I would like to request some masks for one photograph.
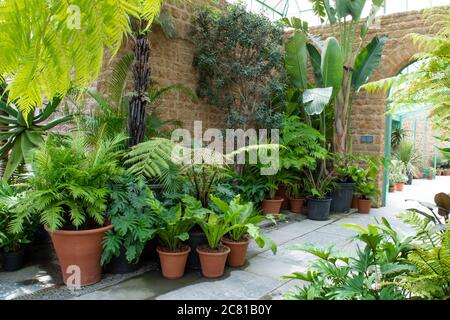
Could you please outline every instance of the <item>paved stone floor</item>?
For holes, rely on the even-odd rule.
[[[429,202],[433,202],[434,195],[438,192],[450,192],[450,177],[437,177],[435,181],[421,180],[414,180],[413,186],[405,186],[404,192],[389,194],[387,207],[372,210],[370,214],[366,215],[357,213],[343,214],[332,214],[330,220],[322,222],[309,220],[303,215],[289,215],[291,221],[284,223],[280,223],[275,227],[264,231],[278,244],[278,253],[274,256],[270,250],[258,248],[254,243],[250,245],[247,264],[239,269],[227,268],[224,276],[216,280],[207,280],[201,277],[200,272],[188,272],[182,279],[172,281],[166,280],[156,271],[148,272],[115,285],[92,292],[73,299],[198,299],[202,300],[225,299],[281,299],[283,293],[301,283],[295,280],[281,279],[281,275],[288,275],[295,271],[303,271],[313,258],[310,254],[288,249],[293,245],[312,243],[319,245],[326,245],[333,244],[342,251],[353,254],[356,243],[350,243],[347,239],[355,233],[343,227],[344,223],[356,223],[363,226],[373,222],[374,218],[386,217],[400,232],[409,233],[409,228],[396,218],[396,214],[408,208],[419,206],[412,202],[406,202],[405,199],[415,199]],[[36,290],[52,281],[47,272],[36,266],[31,266],[17,273],[0,273],[0,298],[7,299]],[[34,274],[39,287],[35,287],[37,282],[23,283],[23,279]],[[15,283],[9,287],[3,285],[4,280]]]

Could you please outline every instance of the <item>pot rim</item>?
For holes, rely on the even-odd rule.
[[[305,198],[301,197],[303,198],[289,198],[289,200],[298,201],[305,201]]]
[[[158,246],[156,247],[156,251],[160,254],[171,256],[176,256],[189,254],[191,251],[191,247],[187,245],[186,244],[187,249],[183,251],[171,251],[159,250],[164,247],[160,246]]]
[[[197,253],[200,254],[211,256],[221,256],[229,254],[231,250],[228,246],[224,245],[223,246],[227,249],[226,251],[216,252],[210,252],[201,250],[198,246],[196,249]]]
[[[50,231],[47,225],[43,226],[48,233],[52,234],[63,235],[71,236],[88,235],[95,234],[103,232],[105,232],[112,229],[114,227],[111,223],[106,226],[98,228],[86,230],[60,230]]]
[[[359,198],[358,201],[368,202],[372,202],[373,201],[369,199],[365,199]]]
[[[229,239],[223,238],[220,240],[225,244],[230,243],[228,244],[239,245],[244,245],[249,243],[250,241],[250,239],[247,239],[243,241],[234,241]]]
[[[320,199],[307,196],[306,199],[309,201],[313,200],[311,201],[323,202],[327,202],[332,200],[332,198],[330,198]]]
[[[268,199],[264,198],[263,201],[272,202],[283,202],[284,200],[283,198],[279,199]]]

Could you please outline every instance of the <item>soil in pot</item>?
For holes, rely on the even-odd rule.
[[[64,283],[68,284],[69,276],[71,281],[68,285],[78,285],[78,283],[71,282],[80,280],[79,285],[83,286],[90,285],[98,282],[101,278],[101,269],[100,260],[103,249],[102,241],[107,231],[113,228],[111,224],[104,227],[89,230],[73,231],[60,230],[51,232],[46,228],[50,235],[59,261],[63,277]]]
[[[372,205],[372,201],[367,199],[358,199],[358,212],[363,214],[367,214],[370,213],[371,205]]]
[[[244,265],[245,264],[246,256],[249,244],[249,239],[245,239],[242,241],[234,241],[226,237],[222,239],[222,243],[225,245],[230,248],[230,252],[227,258],[227,265],[231,267],[240,267]]]
[[[340,213],[346,213],[350,210],[352,202],[353,194],[355,183],[337,183],[337,189],[332,192],[331,197],[332,201],[331,204],[330,211]]]
[[[159,246],[156,249],[159,255],[161,266],[162,273],[165,278],[170,280],[177,279],[183,277],[188,257],[191,250],[190,246],[185,246],[179,250],[173,251],[163,247]]]
[[[401,192],[404,190],[404,184],[402,183],[395,183],[395,190]]]
[[[203,231],[199,230],[194,230],[189,233],[190,235],[189,239],[188,240],[188,244],[191,249],[190,253],[189,254],[187,263],[187,267],[192,270],[199,270],[201,269],[200,260],[198,254],[196,250],[198,246],[205,245],[208,243],[205,235]]]
[[[304,205],[304,199],[290,199],[290,211],[294,213],[301,213],[303,209]]]
[[[320,221],[324,221],[329,219],[330,208],[331,204],[331,198],[325,199],[308,198],[310,197],[307,198],[308,202],[308,219]]]
[[[357,209],[358,207],[358,201],[359,197],[355,195],[353,195],[351,204],[351,208],[353,209]]]
[[[126,257],[126,250],[124,246],[123,245],[120,247],[120,251],[119,256],[112,257],[110,262],[104,267],[105,272],[113,274],[122,274],[131,273],[139,269],[140,265],[140,263],[129,263]]]
[[[277,199],[283,199],[283,202],[281,206],[281,210],[289,210],[290,205],[289,201],[288,192],[288,187],[285,185],[280,185],[275,195]]]
[[[22,268],[24,264],[25,252],[24,248],[22,247],[17,251],[13,252],[3,253],[2,269],[5,271],[10,272],[18,270]]]
[[[282,199],[264,199],[262,202],[262,209],[264,214],[279,214],[281,209],[282,204],[284,200]]]
[[[216,278],[221,277],[224,273],[226,261],[229,254],[231,250],[228,246],[221,245],[218,250],[214,250],[205,245],[202,246],[200,246],[195,250],[198,252],[200,260],[202,275],[207,278]]]

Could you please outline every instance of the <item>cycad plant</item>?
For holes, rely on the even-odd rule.
[[[417,175],[420,169],[423,165],[422,158],[420,154],[415,148],[413,143],[403,140],[398,146],[395,155],[398,160],[402,163],[405,171],[404,173],[409,176]]]
[[[105,211],[107,207],[108,184],[123,171],[119,164],[121,153],[118,149],[125,138],[122,134],[112,139],[99,139],[95,145],[88,145],[86,137],[80,133],[65,137],[51,136],[36,150],[32,167],[34,175],[29,181],[31,188],[24,199],[17,206],[16,215],[12,224],[12,231],[21,232],[24,222],[36,213],[39,218],[40,222],[45,225],[52,231],[60,229],[71,230],[81,230],[92,229],[102,225],[105,221]]]

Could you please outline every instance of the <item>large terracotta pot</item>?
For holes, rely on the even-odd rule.
[[[359,200],[358,196],[354,195],[352,198],[351,207],[353,209],[357,209],[358,207],[358,198]]]
[[[266,214],[279,214],[281,209],[282,204],[284,200],[282,199],[272,199],[274,200],[269,199],[265,199],[262,201],[262,205],[263,213]]]
[[[395,184],[395,189],[396,191],[400,191],[400,192],[404,190],[404,183],[395,183],[394,186]]]
[[[107,231],[114,227],[110,224],[107,226],[95,229],[78,231],[72,231],[60,230],[52,232],[46,227],[46,229],[49,233],[53,243],[61,268],[64,283],[68,284],[67,282],[69,277],[75,275],[75,269],[71,266],[79,267],[80,273],[80,285],[84,286],[96,283],[101,280],[101,269],[100,260],[103,249],[102,241]],[[71,281],[68,285],[79,285]]]
[[[185,246],[184,250],[178,251],[170,251],[166,249],[161,247],[157,247],[157,251],[159,255],[160,259],[161,267],[163,276],[168,279],[178,279],[183,277],[189,253],[190,253],[191,249],[189,246]]]
[[[290,211],[296,213],[302,213],[303,208],[304,204],[304,199],[290,199]]]
[[[284,210],[289,210],[289,203],[288,190],[288,186],[284,185],[280,185],[276,193],[276,198],[279,199],[283,199],[283,204],[282,202],[281,209]]]
[[[224,273],[226,261],[228,256],[230,252],[230,248],[226,246],[221,246],[222,250],[212,250],[206,246],[199,246],[196,250],[199,255],[201,267],[202,275],[207,278],[216,278],[221,277]]]
[[[446,176],[450,176],[450,169],[449,171],[445,171],[444,175]]]
[[[223,244],[230,248],[230,252],[227,258],[227,262],[225,263],[231,267],[240,267],[244,265],[249,244],[249,239],[246,239],[242,241],[237,242],[223,237],[222,242]]]
[[[370,213],[371,205],[372,205],[372,201],[367,199],[358,199],[358,212],[363,214],[367,214]]]

